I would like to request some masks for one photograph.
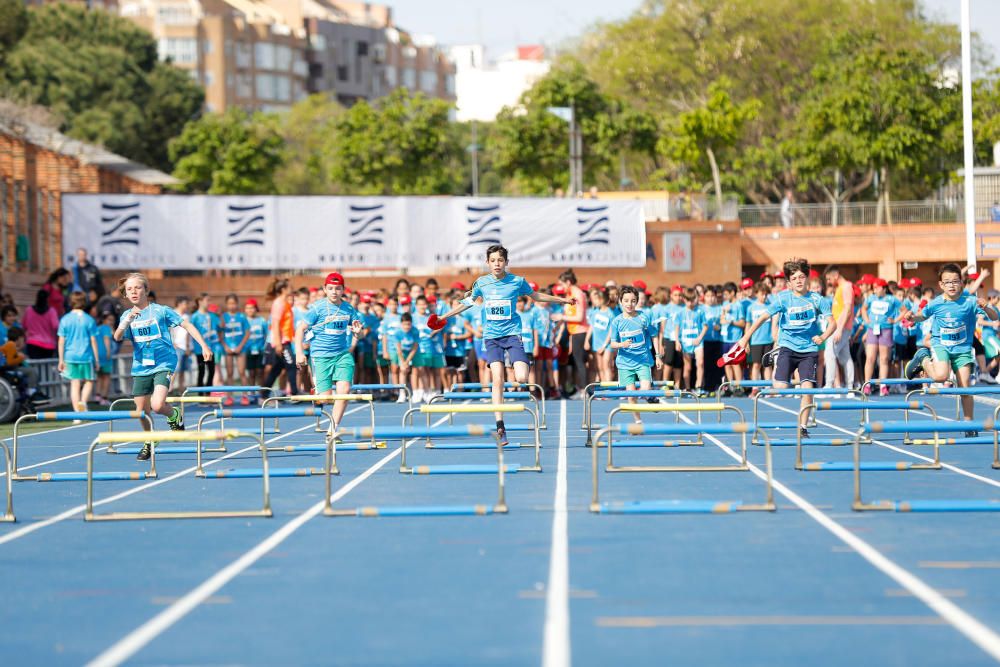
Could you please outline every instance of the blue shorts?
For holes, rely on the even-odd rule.
[[[474,343],[473,345],[475,356],[479,359],[486,359],[486,354],[484,344],[484,339],[474,339]]]
[[[511,364],[518,362],[528,363],[529,360],[524,350],[522,341],[520,335],[511,335],[498,338],[484,339],[485,359],[488,364],[497,363],[503,363],[505,360],[505,354]]]

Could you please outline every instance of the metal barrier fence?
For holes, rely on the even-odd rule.
[[[58,372],[58,359],[29,359],[24,362],[38,373],[38,388],[50,397],[54,405],[68,405],[70,401],[70,383]],[[114,359],[110,391],[111,396],[128,395],[131,389],[131,367],[133,358],[131,354],[117,354]],[[186,386],[192,384],[192,371],[189,365],[189,370],[185,371]]]
[[[879,220],[878,202],[850,202],[837,205],[829,204],[792,204],[792,227],[813,226],[868,225],[887,224],[886,219]],[[955,223],[960,220],[961,212],[952,202],[932,201],[899,201],[888,204],[893,224],[937,222]],[[748,205],[739,207],[739,219],[744,227],[755,227],[784,226],[781,219],[781,204],[768,205]]]

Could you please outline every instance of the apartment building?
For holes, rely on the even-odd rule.
[[[516,106],[521,95],[550,71],[550,62],[546,60],[544,47],[540,45],[518,46],[516,50],[502,56],[495,62],[489,62],[484,45],[475,44],[453,46],[450,50],[450,56],[457,69],[456,77],[457,121],[493,121],[504,106]]]
[[[288,25],[277,10],[265,3],[252,0],[124,0],[120,5],[120,13],[152,33],[158,42],[159,56],[188,71],[206,90],[206,108],[210,111],[223,111],[234,106],[246,110],[283,111],[307,95],[309,68],[306,58],[308,43],[305,27]]]

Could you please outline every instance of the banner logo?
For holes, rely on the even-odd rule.
[[[265,204],[258,204],[246,205],[228,204],[227,246],[231,247],[242,245],[256,245],[261,246],[265,245],[265,229],[266,221],[264,213]]]
[[[117,204],[101,202],[101,246],[128,245],[138,246],[140,242],[140,228],[141,222],[139,212],[140,202]]]
[[[578,244],[582,245],[591,244],[597,244],[610,245],[610,227],[608,214],[609,204],[594,206],[579,205],[576,207],[578,227],[577,226]]]
[[[482,244],[493,245],[501,243],[501,228],[502,220],[499,214],[500,204],[478,206],[469,204],[466,209],[468,244]]]
[[[383,242],[384,228],[384,217],[382,213],[385,204],[378,204],[367,206],[363,206],[351,204],[349,207],[351,215],[349,219],[349,245],[353,246],[369,244],[381,246]]]

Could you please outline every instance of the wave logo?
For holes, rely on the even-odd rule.
[[[265,205],[262,203],[245,205],[233,204],[227,204],[227,243],[229,247],[244,245],[251,245],[264,246],[266,231]]]
[[[349,223],[349,245],[353,246],[366,245],[374,245],[381,246],[383,242],[385,219],[383,213],[385,204],[376,204],[364,206],[351,204],[349,208],[350,212]]]
[[[468,204],[467,209],[467,231],[469,244],[484,244],[493,245],[501,243],[501,228],[502,220],[500,214],[500,204],[484,205],[476,205]]]
[[[610,206],[606,205],[594,206],[578,205],[576,209],[578,226],[577,231],[579,245],[595,244],[610,245],[610,222],[607,212]]]
[[[141,223],[139,202],[127,203],[117,203],[101,202],[101,246],[127,245],[138,246],[140,242]]]

